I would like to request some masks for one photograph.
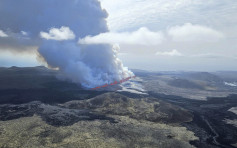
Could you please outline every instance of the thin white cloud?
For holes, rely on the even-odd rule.
[[[168,31],[168,35],[171,36],[172,40],[179,42],[186,41],[195,41],[210,42],[214,42],[219,40],[225,37],[224,36],[221,32],[220,32],[211,28],[204,26],[198,25],[194,25],[190,23],[187,23],[181,26],[179,26],[171,27]]]
[[[156,52],[156,55],[159,56],[183,56],[183,54],[178,51],[175,49],[171,51],[160,52]]]
[[[214,53],[203,53],[199,54],[188,55],[189,57],[198,58],[204,58],[215,59],[219,59],[223,58],[228,59],[236,59],[236,56],[234,55],[229,55]]]
[[[70,40],[75,39],[75,33],[74,35],[73,31],[71,31],[69,27],[62,26],[61,28],[51,28],[49,31],[49,33],[45,32],[40,32],[40,37],[48,40],[59,40],[57,41],[66,40]]]
[[[213,42],[218,41],[223,38],[224,38],[224,35],[220,32],[211,28],[205,26],[199,25],[194,25],[190,23],[187,23],[181,26],[176,26],[172,27],[165,31],[159,31],[155,32],[151,31],[145,27],[143,27],[133,32],[110,32],[102,33],[98,35],[94,36],[87,36],[83,39],[79,39],[79,43],[82,44],[120,44],[139,45],[147,45],[151,46],[154,45],[158,45],[165,42],[166,41],[173,42],[171,41],[180,42],[185,42],[190,41],[198,43],[203,42]]]
[[[125,29],[136,28],[140,26],[144,26],[145,24],[156,23],[160,25],[161,20],[162,21],[163,17],[167,19],[168,18],[169,20],[169,16],[173,16],[177,10],[178,10],[190,4],[190,0],[165,0],[167,1],[159,0],[128,0],[124,1],[120,0],[100,0],[102,5],[106,10],[109,13],[108,22],[109,29],[114,31],[116,30],[120,30],[120,31]]]
[[[29,34],[27,32],[23,31],[21,31],[21,33],[23,36],[27,36]]]
[[[94,36],[88,36],[82,39],[79,39],[79,43],[82,44],[127,44],[146,45],[157,45],[161,43],[165,38],[162,32],[153,32],[148,29],[144,27],[136,31],[132,32],[124,32],[120,33],[116,32],[110,32],[104,33]]]
[[[4,32],[1,30],[0,31],[0,37],[8,37],[8,35]]]
[[[120,0],[100,0],[103,8],[107,10],[109,14],[108,21],[109,29],[115,31],[129,30],[143,26],[147,26],[152,27],[156,29],[163,29],[171,25],[175,25],[187,22],[190,22],[199,24],[216,26],[226,28],[236,26],[237,20],[232,18],[236,17],[236,12],[237,0],[230,0],[226,1],[220,0],[208,0],[210,1],[202,0],[193,0],[195,1],[187,0],[144,0],[128,0],[124,1]]]
[[[223,54],[211,53],[205,53],[191,54],[183,53],[175,49],[174,49],[170,51],[165,51],[161,52],[161,51],[156,52],[156,54],[154,55],[161,56],[173,56],[171,57],[178,56],[182,56],[184,58],[199,58],[214,59],[222,59],[220,58],[229,59],[236,59],[236,56],[228,56]]]

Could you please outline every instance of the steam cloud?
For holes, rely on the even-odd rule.
[[[32,45],[39,46],[38,52],[40,54],[50,67],[59,68],[60,71],[65,77],[73,82],[82,84],[83,86],[91,88],[125,78],[133,75],[133,73],[123,66],[122,62],[117,57],[117,52],[118,48],[108,44],[93,45],[87,44],[77,44],[77,38],[83,38],[89,35],[94,36],[98,34],[108,32],[108,30],[105,19],[106,19],[107,15],[106,11],[102,10],[100,4],[97,0],[23,0],[19,1],[13,0],[0,0],[0,26],[1,34],[9,35],[8,40],[3,40],[10,43],[17,42],[16,45],[23,44],[26,46]],[[0,46],[3,42],[0,36]]]

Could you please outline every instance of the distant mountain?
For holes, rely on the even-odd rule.
[[[226,79],[224,80],[231,82],[236,81],[237,83],[237,71],[218,71],[220,72],[215,72],[214,74],[222,78],[222,79]]]
[[[190,73],[185,73],[184,76],[189,79],[195,80],[199,80],[208,82],[223,83],[222,77],[221,79],[219,76],[218,76],[214,74],[207,72],[194,72]]]
[[[170,80],[168,83],[169,85],[181,88],[194,89],[202,89],[200,90],[204,89],[204,87],[196,83],[189,80],[183,79],[172,79],[174,80]]]

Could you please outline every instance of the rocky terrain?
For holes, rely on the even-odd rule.
[[[185,122],[192,121],[192,114],[190,113],[186,110],[179,107],[154,98],[130,98],[120,94],[116,93],[105,93],[107,94],[100,95],[88,100],[72,101],[65,103],[63,106],[67,108],[78,109],[88,109],[93,111],[97,113],[101,113],[105,114],[114,115],[127,116],[134,119],[141,120],[145,120],[154,122],[167,123],[181,123]]]
[[[214,73],[202,72],[146,72],[137,72],[136,75],[142,79],[141,83],[146,91],[150,91],[162,94],[169,95],[180,96],[184,98],[190,99],[201,100],[205,100],[209,97],[226,97],[231,94],[237,94],[237,85],[234,84],[237,82],[237,72],[218,72]]]
[[[0,108],[1,113],[0,120],[0,147],[175,147],[193,147],[189,142],[198,139],[193,132],[189,131],[184,127],[179,124],[182,123],[192,121],[192,114],[186,110],[181,108],[159,100],[150,98],[141,98],[133,99],[117,93],[106,93],[87,100],[74,101],[70,101],[63,104],[55,105],[49,105],[38,102],[33,102],[25,104],[15,105],[1,105]]]
[[[197,72],[171,72],[153,73],[144,71],[135,73],[138,77],[122,84],[105,89],[96,90],[96,91],[85,89],[80,86],[61,79],[59,74],[55,71],[49,70],[43,67],[25,68],[12,67],[10,68],[0,68],[0,147],[6,148],[49,147],[114,147],[159,147],[163,148],[178,147],[183,148],[187,147],[214,148],[219,147],[230,148],[237,147],[237,128],[236,124],[237,118],[236,110],[237,102],[237,95],[229,95],[236,93],[235,81],[237,80],[234,72],[201,73]]]

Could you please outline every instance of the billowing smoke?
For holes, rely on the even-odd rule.
[[[79,83],[86,87],[94,87],[125,78],[133,75],[133,73],[123,66],[122,62],[117,57],[117,52],[118,48],[111,45],[105,44],[90,45],[86,44],[78,44],[77,41],[79,38],[83,38],[87,36],[93,36],[101,33],[108,32],[106,21],[107,15],[106,11],[101,9],[100,3],[96,0],[22,0],[18,1],[14,0],[0,0],[0,30],[9,37],[4,36],[4,46],[8,40],[11,43],[16,40],[16,45],[23,44],[26,46],[35,45],[39,47],[38,51],[48,65],[54,68],[58,68],[65,78],[71,80],[72,82]],[[0,36],[0,46],[2,39]]]

